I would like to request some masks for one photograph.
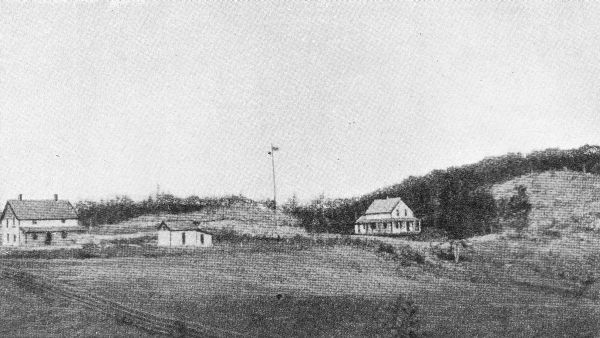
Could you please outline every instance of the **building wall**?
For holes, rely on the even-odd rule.
[[[43,227],[41,226],[48,227],[66,227],[71,226],[76,227],[79,225],[77,219],[68,219],[63,221],[65,222],[63,224],[62,220],[39,220],[35,221],[31,220],[24,220],[20,221],[20,225],[23,226],[30,226]]]
[[[169,247],[207,247],[212,246],[212,236],[207,234],[202,233],[197,231],[177,231],[160,230],[158,233],[158,246]],[[183,243],[183,236],[185,236],[185,243]]]
[[[392,218],[414,218],[414,215],[411,209],[403,202],[400,202],[392,212],[391,214]]]
[[[157,245],[160,246],[167,247],[171,246],[170,243],[170,239],[171,233],[170,231],[162,230],[160,231],[158,231],[158,236]]]
[[[19,221],[18,221],[10,208],[8,208],[5,213],[3,218],[0,220],[0,224],[2,241],[2,246],[18,246],[20,240]]]

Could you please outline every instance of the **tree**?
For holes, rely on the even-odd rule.
[[[504,219],[508,221],[509,225],[521,231],[528,225],[528,216],[532,206],[527,195],[527,191],[526,187],[521,185],[515,188],[516,194],[510,197],[509,202],[503,202],[502,204],[504,208],[501,212]]]

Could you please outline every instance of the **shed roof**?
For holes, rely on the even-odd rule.
[[[393,218],[386,215],[382,215],[382,217],[374,218],[370,218],[370,219],[365,216],[363,216],[359,217],[356,221],[356,223],[376,223],[380,222],[397,221],[411,221],[418,220],[418,218],[410,217],[405,217]]]
[[[74,208],[69,201],[65,200],[8,200],[4,212],[10,207],[18,220],[43,220],[74,219],[78,219],[78,216]]]
[[[391,213],[394,209],[399,203],[403,203],[401,198],[389,198],[387,199],[377,199],[373,201],[365,213],[366,214]]]

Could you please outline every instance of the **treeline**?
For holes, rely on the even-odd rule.
[[[499,226],[499,215],[504,212],[497,206],[490,192],[490,186],[530,173],[554,170],[567,170],[600,174],[600,146],[586,145],[580,148],[568,150],[548,149],[524,155],[520,153],[510,153],[503,156],[487,158],[477,163],[458,167],[452,167],[445,170],[435,170],[424,176],[416,177],[412,176],[397,184],[354,199],[339,199],[327,200],[322,196],[302,206],[291,200],[284,206],[285,210],[297,216],[308,231],[347,233],[352,232],[354,220],[366,210],[373,200],[389,197],[401,197],[411,208],[417,217],[422,218],[423,226],[445,231],[451,238],[462,238],[496,231]]]
[[[234,196],[201,198],[197,196],[191,196],[184,198],[180,198],[170,194],[160,194],[155,197],[150,197],[141,201],[134,201],[130,198],[126,196],[118,196],[110,200],[92,201],[82,201],[77,203],[75,207],[82,222],[86,226],[95,226],[105,224],[113,224],[128,220],[139,216],[151,214],[159,214],[163,213],[174,214],[212,210],[219,208],[228,207],[236,203],[255,203],[247,198],[240,196]]]

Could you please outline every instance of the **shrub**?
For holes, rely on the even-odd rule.
[[[393,246],[389,244],[385,243],[380,243],[378,249],[377,248],[377,253],[383,253],[391,255],[396,256],[396,252]]]
[[[556,230],[553,230],[547,229],[542,231],[542,235],[547,236],[552,238],[556,238],[558,239],[562,237],[562,233],[560,231]]]
[[[108,242],[112,244],[124,246],[125,245],[144,245],[153,240],[157,240],[157,235],[147,235],[147,236],[131,238],[123,238],[113,239]]]
[[[414,301],[401,295],[396,300],[392,306],[387,306],[381,310],[383,311],[381,318],[382,332],[377,336],[408,337],[419,337],[420,323],[419,308]]]

